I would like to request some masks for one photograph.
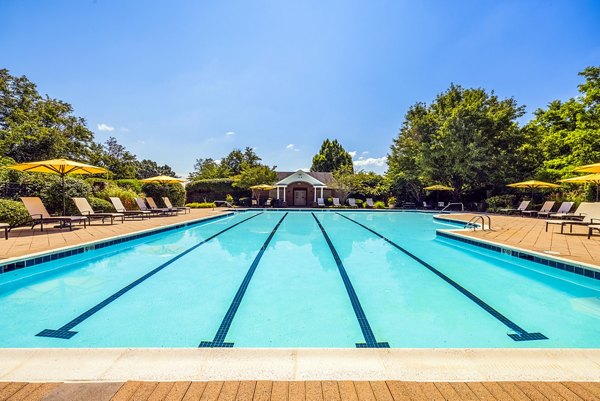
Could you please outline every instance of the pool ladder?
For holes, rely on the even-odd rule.
[[[472,218],[468,221],[464,227],[465,229],[468,228],[472,228],[474,232],[476,230],[478,226],[480,226],[482,231],[486,231],[485,221],[486,223],[485,218],[487,218],[488,226],[487,224],[487,229],[491,231],[491,218],[488,214],[485,214],[481,215],[477,215]],[[477,223],[480,219],[481,221],[481,226]]]

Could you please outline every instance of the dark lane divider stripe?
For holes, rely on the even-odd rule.
[[[220,231],[179,254],[143,276],[139,278],[93,307],[83,313],[57,330],[47,329],[40,332],[35,336],[69,339],[75,335],[78,331],[71,331],[71,329],[90,317],[135,287],[165,268],[177,260],[218,236],[247,221],[256,217],[264,212],[256,214],[230,226]]]
[[[202,341],[199,345],[200,348],[233,347],[234,343],[226,343],[224,342],[231,325],[244,296],[248,286],[259,263],[270,242],[283,221],[288,214],[288,212],[286,212],[273,229],[259,251],[236,293],[232,302],[221,323],[213,340],[211,341]]]
[[[493,308],[475,295],[429,264],[389,239],[368,227],[340,213],[336,212],[340,216],[362,227],[390,244],[419,263],[456,289],[506,326],[518,334],[508,334],[509,337],[515,341],[521,341],[544,340],[549,338],[540,333],[530,333],[525,330]]]
[[[365,343],[356,343],[356,348],[390,348],[389,344],[386,342],[377,342],[377,341],[366,316],[344,266],[338,253],[324,228],[314,213],[311,213],[318,225],[327,243],[334,258],[343,281],[362,332],[365,339]]]

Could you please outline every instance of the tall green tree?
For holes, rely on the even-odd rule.
[[[328,138],[322,144],[318,153],[313,157],[312,162],[311,171],[333,172],[345,166],[352,168],[353,166],[351,155],[347,152],[337,140],[330,141]]]
[[[578,75],[585,77],[585,82],[577,87],[581,95],[563,102],[556,100],[550,102],[547,108],[536,110],[534,119],[527,124],[526,129],[535,137],[540,165],[537,173],[540,178],[552,180],[571,176],[574,168],[581,165],[600,162],[600,67],[588,67]]]
[[[24,76],[18,77],[12,76],[7,69],[0,69],[0,150],[4,156],[8,156],[19,162],[57,158],[68,158],[82,161],[86,161],[90,153],[90,149],[93,143],[93,134],[87,127],[84,119],[73,115],[73,109],[71,105],[65,102],[47,97],[42,97],[38,92],[36,86]]]
[[[431,105],[419,103],[410,108],[398,136],[394,141],[388,159],[389,170],[388,179],[392,188],[407,187],[432,183],[446,184],[454,188],[454,198],[458,199],[463,192],[475,190],[501,188],[510,181],[527,176],[534,170],[535,166],[529,165],[529,158],[523,156],[529,141],[528,136],[518,127],[517,119],[524,114],[524,106],[518,106],[514,98],[500,99],[493,93],[488,93],[482,89],[465,89],[453,83],[448,90],[440,94]]]
[[[221,168],[230,176],[234,176],[240,174],[244,168],[256,167],[260,165],[261,158],[258,156],[252,148],[246,147],[244,151],[239,149],[235,149],[222,159],[220,163]]]
[[[243,170],[240,174],[234,177],[233,186],[240,188],[246,189],[254,185],[267,184],[274,184],[277,178],[277,174],[274,169],[264,165],[260,165],[258,166],[248,167]]]
[[[143,179],[152,177],[160,175],[164,175],[174,177],[176,177],[176,174],[172,168],[167,164],[163,165],[159,165],[154,161],[146,159],[138,162],[136,176],[137,179]]]
[[[197,159],[194,167],[194,171],[190,173],[188,177],[190,181],[212,179],[223,178],[227,178],[229,175],[227,171],[222,171],[224,170],[221,165],[211,158],[204,159]]]
[[[93,144],[92,149],[92,154],[90,158],[91,163],[108,169],[112,174],[114,179],[131,179],[136,178],[137,171],[139,164],[135,155],[130,152],[113,137],[109,137],[104,144]]]

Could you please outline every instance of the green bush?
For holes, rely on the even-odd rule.
[[[214,208],[215,206],[215,204],[211,202],[206,202],[200,203],[196,202],[192,202],[185,205],[186,206],[192,208]]]
[[[0,222],[8,223],[13,227],[28,220],[29,216],[28,212],[22,202],[18,201],[4,199],[0,199]]]
[[[170,200],[173,206],[182,206],[185,201],[186,192],[182,185],[178,183],[168,183],[164,184],[156,183],[144,183],[142,189],[146,196],[153,198],[159,207],[164,207],[162,197],[168,197]]]
[[[90,205],[95,212],[115,212],[115,210],[111,202],[109,202],[104,199],[99,198],[91,196],[87,198]]]
[[[43,190],[41,196],[46,207],[50,213],[61,214],[63,213],[63,189],[60,177],[56,176],[46,175],[48,181],[46,186]],[[70,177],[65,177],[65,184],[64,193],[66,208],[66,215],[76,215],[80,213],[70,198],[75,197],[81,197],[88,198],[91,194],[91,185],[83,180]]]
[[[386,208],[386,204],[382,201],[376,201],[373,207],[376,209],[384,209]]]
[[[105,190],[97,192],[94,195],[98,198],[105,200],[105,201],[110,202],[110,197],[116,197],[120,198],[125,208],[129,210],[138,210],[137,204],[134,199],[139,196],[139,194],[129,189],[124,189],[115,185],[109,185]]]
[[[85,181],[91,185],[93,193],[94,192],[96,192],[101,191],[105,189],[110,185],[111,181],[104,178],[99,178],[93,177],[91,178],[86,178]]]
[[[229,178],[222,178],[218,179],[214,179],[196,180],[186,185],[186,202],[203,202],[219,200],[225,200],[227,195],[231,195],[234,199],[238,199],[238,203],[241,198],[252,196],[250,190],[238,188],[233,186],[233,180]]]
[[[325,205],[328,206],[332,206],[333,204],[333,197],[327,197],[325,200]]]
[[[234,200],[233,196],[231,194],[227,194],[225,199],[228,203],[233,204]]]
[[[388,207],[395,207],[396,205],[396,197],[394,196],[390,196],[387,201]]]
[[[142,192],[142,188],[143,184],[144,183],[139,180],[135,179],[118,179],[120,180],[115,180],[113,181],[117,186],[121,188],[130,190],[136,193],[138,193]]]
[[[516,195],[507,194],[509,195],[500,195],[491,197],[486,199],[486,203],[488,204],[488,212],[495,212],[503,208],[510,208],[514,207],[514,204],[516,199]]]
[[[363,208],[364,206],[364,201],[360,199],[355,199],[356,205],[359,208]]]

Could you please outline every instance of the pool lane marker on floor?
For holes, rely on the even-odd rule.
[[[248,286],[259,263],[270,242],[283,221],[288,214],[287,211],[275,226],[262,246],[246,274],[241,284],[236,293],[232,302],[221,323],[213,340],[211,341],[203,341],[199,344],[198,348],[216,348],[220,347],[229,348],[233,347],[234,343],[230,342],[224,342],[231,325],[244,296]]]
[[[340,216],[362,227],[387,242],[419,263],[466,296],[491,315],[516,333],[509,333],[508,336],[515,341],[522,341],[545,340],[549,338],[540,333],[529,333],[488,304],[466,289],[446,275],[412,253],[384,236],[357,221],[337,212]]]
[[[314,213],[311,213],[318,225],[334,258],[345,287],[349,297],[361,330],[365,339],[365,343],[356,343],[356,348],[390,348],[389,343],[387,342],[377,342],[377,341],[366,316],[349,277],[338,253],[324,228]]]
[[[35,335],[41,337],[48,337],[64,339],[69,339],[79,332],[70,330],[78,325],[135,287],[165,268],[177,260],[218,236],[247,221],[264,213],[260,212],[228,227],[211,236],[191,247],[139,278],[80,315],[71,321],[56,330],[50,329],[46,329]]]

